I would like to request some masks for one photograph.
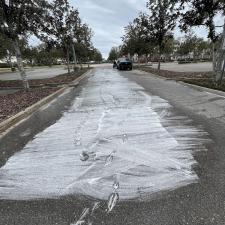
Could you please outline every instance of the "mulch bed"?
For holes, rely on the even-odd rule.
[[[22,89],[12,94],[0,95],[0,122],[1,122],[18,113],[24,110],[28,107],[32,105],[51,94],[58,90],[62,84],[66,84],[71,82],[86,72],[89,69],[84,69],[76,72],[69,74],[71,75],[66,74],[60,75],[56,77],[52,78],[35,80],[29,80],[30,87],[35,86],[27,92]],[[22,81],[0,81],[0,89],[22,87]],[[55,87],[48,87],[50,86],[57,86]]]
[[[212,77],[212,72],[179,72],[164,70],[160,70],[160,71],[156,69],[149,67],[140,67],[139,69],[143,71],[155,74],[169,79],[181,80],[186,79],[211,79]]]
[[[45,97],[46,97],[51,94],[58,90],[60,88],[34,88],[36,89],[31,89],[28,92],[21,90],[13,94],[3,95],[0,96],[0,122],[24,110],[28,107],[34,104]]]

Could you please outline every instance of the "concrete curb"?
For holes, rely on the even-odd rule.
[[[50,95],[41,100],[29,107],[15,115],[4,121],[0,123],[0,135],[1,135],[9,129],[14,126],[18,123],[32,114],[40,108],[53,100],[62,94],[69,88],[72,86],[73,87],[74,87],[78,86],[80,81],[86,77],[92,70],[90,70],[88,71],[76,79],[68,85],[62,88]]]
[[[182,81],[179,81],[177,82],[182,84],[182,85],[190,87],[197,90],[202,91],[208,92],[212,94],[218,95],[224,97],[225,97],[225,92],[213,89],[211,89],[209,88],[196,85],[187,83]]]
[[[217,96],[225,97],[225,92],[217,90],[204,87],[192,84],[187,83],[182,81],[174,80],[176,79],[167,78],[151,73],[145,71],[139,70],[137,70],[142,72],[144,73],[152,76],[156,78],[169,81],[173,81],[181,84],[188,87],[195,89],[195,90],[208,92],[212,94],[219,95]]]

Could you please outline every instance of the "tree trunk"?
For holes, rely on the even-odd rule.
[[[8,51],[8,55],[6,59],[7,60],[7,64],[11,65],[10,66],[11,71],[13,71],[13,66],[11,57],[11,53],[9,52]]]
[[[214,72],[215,70],[215,44],[213,41],[212,46],[212,67],[214,68],[212,68]]]
[[[225,48],[225,22],[224,25],[222,37],[220,48],[217,51],[215,55],[215,62],[213,63],[214,67],[214,71],[215,79],[216,82],[219,86],[222,82],[224,73],[225,66],[224,68],[225,60]]]
[[[163,49],[162,43],[159,43],[159,54],[158,65],[158,69],[160,72],[161,66],[161,60]]]
[[[82,62],[80,62],[80,68],[82,71],[83,67]]]
[[[22,57],[19,45],[17,40],[15,40],[14,39],[13,44],[15,50],[17,62],[18,69],[20,73],[21,78],[23,83],[23,86],[25,90],[29,90],[29,84],[26,73],[24,68],[23,63]]]
[[[67,45],[66,52],[66,58],[67,64],[68,74],[70,74],[70,65],[69,52],[68,46]]]
[[[140,68],[140,58],[138,54],[138,68]]]
[[[158,65],[158,70],[162,69],[161,68],[161,53],[159,54]]]
[[[74,71],[76,71],[77,67],[77,59],[75,49],[74,44],[72,44],[73,57],[74,63]]]

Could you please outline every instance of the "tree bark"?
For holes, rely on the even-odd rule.
[[[215,55],[214,64],[213,62],[214,68],[215,81],[219,86],[222,82],[224,73],[225,53],[224,45],[225,39],[225,21],[224,24],[222,37],[222,40],[220,46],[220,47],[217,51]]]
[[[9,51],[8,54],[7,59],[6,57],[7,62],[10,66],[11,71],[13,71],[13,66],[11,57],[11,53]]]
[[[215,70],[215,44],[213,41],[212,46],[212,67],[214,68],[212,68],[214,72]]]
[[[22,57],[20,49],[19,44],[17,40],[15,40],[14,39],[13,44],[15,50],[17,62],[18,69],[20,73],[21,78],[23,83],[23,86],[25,90],[29,90],[29,84],[26,73],[24,68],[23,63]]]
[[[76,70],[77,66],[77,59],[75,49],[74,44],[72,44],[73,57],[74,63],[74,72]]]
[[[163,43],[159,44],[159,52],[158,65],[158,69],[160,72],[161,67],[161,63],[162,49],[162,44]]]
[[[138,53],[138,68],[140,68],[140,58]]]
[[[70,65],[69,52],[68,45],[66,48],[66,57],[67,65],[68,73],[69,75],[71,71],[70,70]]]
[[[158,70],[162,69],[161,68],[161,53],[159,54],[158,65]]]

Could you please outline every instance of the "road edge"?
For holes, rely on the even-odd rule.
[[[223,97],[225,97],[225,92],[218,90],[213,89],[201,86],[187,83],[183,81],[176,80],[171,78],[168,78],[160,76],[159,75],[144,71],[137,69],[139,71],[144,73],[142,74],[150,75],[156,78],[169,81],[173,81],[181,84],[184,86],[186,86],[194,89],[199,91],[203,91],[213,94]]]
[[[192,87],[190,88],[196,89],[200,91],[203,91],[208,92],[212,94],[219,95],[217,96],[225,97],[225,92],[209,88],[197,85],[191,84],[181,81],[177,81],[177,82],[183,84],[181,85]]]
[[[4,135],[7,131],[8,130],[17,124],[24,119],[25,119],[39,109],[45,105],[50,103],[50,102],[54,100],[62,94],[69,88],[78,86],[80,81],[89,75],[93,69],[91,69],[89,70],[77,78],[69,84],[65,86],[48,96],[39,101],[22,111],[4,121],[0,123],[0,136]]]

